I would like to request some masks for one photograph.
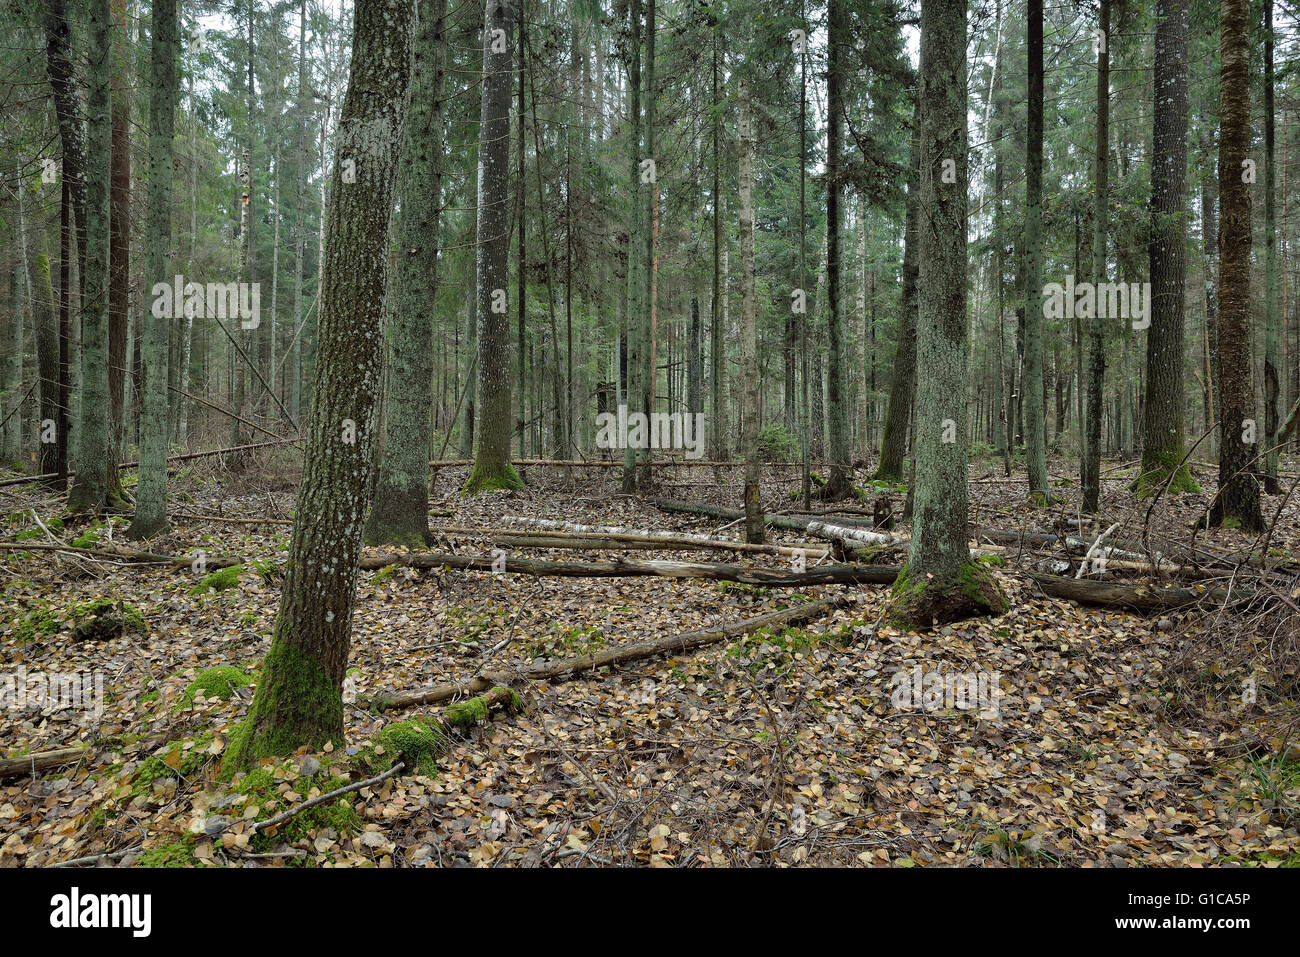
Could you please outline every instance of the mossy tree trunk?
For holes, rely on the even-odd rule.
[[[968,358],[966,273],[967,267],[967,125],[966,0],[923,0],[921,18],[921,104],[919,216],[919,314],[917,330],[917,385],[913,532],[908,559],[894,587],[890,616],[900,625],[917,628],[1005,609],[1005,601],[987,570],[970,559],[967,542],[968,522],[966,376]]]
[[[509,237],[509,139],[511,88],[513,65],[515,0],[486,0],[483,36],[483,73],[478,157],[477,244],[476,281],[478,324],[478,413],[474,464],[464,492],[473,494],[486,489],[517,489],[523,487],[511,464],[511,391],[507,292],[509,288],[507,268]]]
[[[402,156],[401,203],[395,228],[398,256],[389,296],[385,439],[375,499],[367,525],[366,540],[369,544],[402,544],[418,546],[432,543],[427,523],[434,349],[433,326],[437,279],[443,143],[443,82],[446,53],[446,0],[426,0],[419,12],[411,86],[411,104]]]
[[[149,162],[146,251],[146,290],[158,282],[170,282],[172,171],[172,146],[176,101],[178,93],[176,70],[178,25],[178,0],[154,0],[153,11],[150,85]],[[140,310],[145,329],[142,365],[144,395],[140,427],[140,462],[135,514],[127,536],[138,540],[154,535],[166,527],[166,461],[168,429],[168,358],[170,331],[178,316],[156,316],[150,307]]]
[[[272,641],[247,718],[231,739],[225,767],[228,772],[247,767],[259,758],[343,740],[342,684],[346,668],[363,527],[369,503],[384,349],[382,326],[396,167],[402,143],[411,61],[412,0],[359,0],[355,8],[350,77],[337,128],[325,240],[324,283],[321,293],[318,351],[302,478],[285,579]],[[343,182],[343,163],[351,166],[355,177]]]
[[[1187,233],[1186,181],[1189,98],[1187,72],[1189,9],[1187,0],[1158,0],[1156,14],[1154,102],[1154,133],[1152,167],[1152,229],[1150,243],[1151,308],[1143,416],[1142,469],[1135,489],[1141,493],[1163,490],[1167,483],[1172,493],[1199,490],[1184,461],[1184,309]]]
[[[108,0],[90,0],[89,81],[87,104],[86,245],[82,274],[83,308],[81,327],[81,397],[77,435],[76,473],[68,496],[68,509],[73,512],[100,511],[111,505],[109,471],[116,471],[116,462],[110,460],[108,302],[109,244],[109,206],[112,127],[110,94],[112,30]]]
[[[1210,511],[1209,524],[1236,523],[1249,532],[1264,530],[1259,489],[1252,465],[1264,430],[1257,428],[1250,377],[1250,304],[1251,212],[1250,185],[1245,181],[1250,142],[1248,25],[1247,0],[1221,0],[1221,17],[1219,185],[1221,219],[1219,239],[1218,330],[1221,400],[1219,491]]]

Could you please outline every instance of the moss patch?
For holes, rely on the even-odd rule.
[[[288,755],[303,746],[319,751],[329,743],[343,745],[343,705],[340,691],[318,662],[294,647],[276,639],[268,652],[248,715],[232,733],[222,770],[223,777],[251,768],[260,758]]]
[[[62,626],[61,621],[50,609],[49,605],[43,602],[37,604],[15,622],[12,632],[13,638],[19,643],[33,641],[55,634]]]
[[[206,595],[210,590],[217,591],[223,591],[237,586],[244,570],[242,565],[233,565],[213,572],[202,579],[189,590],[191,595]]]
[[[72,637],[76,640],[105,640],[130,632],[142,635],[148,631],[142,612],[135,606],[123,600],[111,597],[105,597],[74,605],[68,612],[67,622],[71,628]]]
[[[230,666],[218,666],[201,671],[186,688],[179,702],[179,707],[193,707],[198,692],[202,691],[207,699],[229,700],[238,688],[247,687],[253,684],[252,676],[241,669]]]
[[[470,476],[462,490],[462,494],[471,495],[485,491],[498,490],[518,491],[523,489],[523,483],[510,463],[490,464],[476,461]]]
[[[441,728],[427,723],[419,717],[389,724],[376,734],[372,742],[357,755],[356,761],[371,774],[378,774],[389,769],[399,761],[404,763],[408,772],[430,775],[436,774],[436,758],[446,744],[447,738]],[[487,713],[481,697],[461,704],[468,705],[476,700],[482,707],[482,715]],[[465,713],[477,713],[478,709],[470,705]]]
[[[977,561],[968,561],[963,566],[956,581],[946,582],[911,575],[905,563],[891,590],[888,615],[891,625],[907,630],[921,630],[977,616],[998,616],[1006,612],[1008,606],[1006,599],[986,565]]]
[[[133,866],[143,868],[171,868],[201,866],[201,862],[195,857],[193,847],[187,843],[178,842],[143,850],[135,861]]]

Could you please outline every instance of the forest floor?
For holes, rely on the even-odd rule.
[[[293,505],[294,474],[273,460],[240,478],[203,459],[177,471],[171,505],[172,531],[147,545],[151,552],[240,556],[243,567],[201,586],[195,573],[54,550],[0,551],[0,675],[97,671],[105,676],[102,714],[28,706],[0,711],[0,738],[10,758],[85,743],[80,763],[0,780],[0,866],[41,866],[106,853],[113,865],[343,866],[657,864],[1130,866],[1215,864],[1300,865],[1300,754],[1294,746],[1300,582],[1292,569],[1260,599],[1223,601],[1145,616],[1046,597],[1019,569],[1028,553],[993,569],[1012,602],[1007,614],[915,634],[885,624],[886,587],[771,588],[697,579],[544,577],[397,566],[360,573],[346,701],[347,746],[325,754],[301,754],[223,783],[216,776],[227,737],[246,709],[272,630]],[[440,709],[367,710],[367,697],[745,619],[834,594],[850,603],[803,627],[749,635],[692,651],[515,687],[528,706],[519,715],[494,714],[453,736],[432,775],[405,774],[316,807],[268,834],[251,825],[350,780],[365,778],[364,749],[384,725]],[[529,489],[465,499],[456,492],[466,470],[445,468],[435,479],[435,525],[500,529],[512,515],[722,536],[726,521],[672,513],[617,493],[617,470],[528,470]],[[987,528],[1077,532],[1077,478],[1060,482],[1054,507],[1027,507],[1023,471],[1004,481],[999,462],[972,464],[972,522]],[[54,524],[62,502],[27,486],[5,490],[3,542],[120,541],[126,521]],[[988,674],[1001,691],[994,714],[963,705],[896,707],[894,673]],[[1135,465],[1109,462],[1099,526],[1084,525],[1084,539],[1119,522],[1115,540],[1138,541],[1150,505],[1127,492]],[[658,469],[659,495],[738,507],[740,469]],[[1158,501],[1150,513],[1151,539],[1173,556],[1209,498],[1191,493]],[[119,598],[140,611],[143,626],[96,638],[73,637],[86,603]],[[1282,508],[1267,554],[1283,562],[1300,559],[1300,505],[1293,496]],[[788,568],[788,557],[699,551],[628,555]],[[764,507],[792,514],[793,469],[764,475]],[[1236,530],[1198,533],[1196,546],[1222,553],[1260,545]],[[613,561],[618,553],[532,549],[529,557]],[[459,533],[442,550],[486,556],[490,542]],[[771,542],[810,540],[801,533],[772,529]],[[1052,476],[1071,475],[1069,462],[1051,462]],[[1211,489],[1214,469],[1199,467],[1196,477]],[[1270,519],[1285,496],[1264,498]]]

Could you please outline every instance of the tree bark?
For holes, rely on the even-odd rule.
[[[758,456],[759,412],[759,373],[757,360],[753,187],[753,162],[755,142],[751,113],[751,96],[748,79],[742,78],[738,82],[739,188],[739,209],[742,273],[742,312],[740,346],[740,374],[744,384],[743,398],[742,445],[744,463],[744,497],[746,541],[756,544],[764,541],[764,527],[759,490],[760,464]]]
[[[317,748],[343,739],[342,683],[346,669],[364,522],[370,499],[377,408],[382,384],[383,349],[382,324],[396,168],[402,143],[411,61],[412,0],[359,0],[355,8],[350,76],[336,134],[331,203],[326,221],[324,287],[321,291],[318,359],[302,481],[283,589],[271,645],[248,716],[232,737],[225,764],[227,772],[252,766],[260,757],[290,753],[301,746]],[[354,162],[355,180],[343,183],[343,162]]]
[[[366,544],[430,544],[432,537],[428,529],[429,452],[431,441],[430,414],[433,402],[434,312],[437,290],[443,144],[443,98],[446,52],[446,0],[430,0],[420,6],[411,83],[411,104],[402,156],[401,202],[395,226],[397,261],[389,292],[385,435],[378,484],[365,535]]]
[[[176,70],[178,23],[178,0],[153,0],[149,122],[149,173],[147,202],[146,279],[148,287],[170,283],[172,171],[172,146],[176,101],[178,93]],[[127,532],[129,538],[144,539],[160,532],[166,525],[166,462],[168,430],[168,357],[169,331],[180,316],[150,309],[142,312],[145,327],[142,369],[144,394],[140,428],[140,464],[134,520]]]
[[[1248,179],[1250,136],[1248,26],[1247,0],[1221,0],[1219,192],[1221,215],[1218,298],[1219,353],[1222,419],[1219,458],[1219,488],[1208,517],[1209,525],[1234,524],[1251,533],[1265,530],[1262,514],[1259,487],[1252,469],[1260,431],[1256,426],[1250,377],[1250,304],[1251,202]]]

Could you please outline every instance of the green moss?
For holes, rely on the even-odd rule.
[[[1003,557],[996,555],[985,555],[977,557],[977,561],[989,567],[1002,567],[1006,565],[1006,561]]]
[[[182,741],[173,742],[165,748],[161,755],[151,755],[135,770],[130,779],[131,793],[136,795],[147,794],[152,788],[155,781],[170,777],[183,780],[200,772],[214,758],[209,752],[215,735],[209,730],[193,740],[187,749]]]
[[[497,465],[476,461],[470,476],[462,490],[462,494],[471,495],[485,491],[498,490],[508,490],[513,491],[522,490],[523,484],[512,465],[508,462]]]
[[[357,756],[357,762],[371,774],[377,774],[387,770],[399,761],[404,762],[407,772],[431,775],[436,773],[436,758],[446,744],[446,736],[441,728],[428,724],[418,718],[387,724]],[[487,711],[480,697],[469,701],[478,701],[484,715]],[[479,709],[471,706],[466,713],[476,713]]]
[[[37,604],[14,623],[12,634],[16,642],[21,643],[37,640],[54,634],[62,627],[59,618],[53,614],[48,604],[42,602]]]
[[[88,549],[97,547],[101,542],[104,530],[103,525],[97,525],[87,530],[70,542],[71,546],[75,548],[81,548]]]
[[[471,725],[486,718],[488,713],[487,703],[483,697],[474,697],[449,705],[443,712],[444,718],[448,725],[457,726],[464,726]]]
[[[268,560],[256,559],[251,562],[251,567],[265,585],[269,586],[274,585],[283,580],[284,570],[282,566]]]
[[[38,529],[29,529],[20,532],[15,535],[15,541],[27,541],[41,538],[43,533]]]
[[[221,591],[236,587],[244,571],[243,566],[237,564],[220,569],[208,575],[190,589],[190,595],[206,595],[210,590]]]
[[[189,843],[177,842],[159,847],[146,849],[137,857],[133,866],[144,868],[170,868],[202,866],[202,862],[195,857],[193,848]]]
[[[981,615],[999,616],[1007,611],[1007,602],[987,566],[979,561],[968,561],[962,567],[956,582],[944,583],[932,579],[912,578],[905,563],[891,590],[888,615],[891,624],[902,629],[926,629],[935,623],[943,624]]]
[[[67,622],[71,628],[72,637],[77,640],[103,640],[127,633],[146,634],[147,627],[143,614],[137,607],[123,600],[109,596],[74,605],[67,612]]]
[[[261,758],[287,755],[304,746],[319,751],[328,743],[343,745],[343,708],[340,690],[317,661],[296,647],[275,639],[267,655],[249,714],[232,733],[222,769],[223,778],[250,768]]]
[[[228,701],[237,688],[247,687],[253,684],[252,676],[241,669],[229,666],[218,666],[201,671],[187,687],[180,700],[178,707],[193,707],[198,691],[202,691],[207,699],[217,698]]]
[[[1175,495],[1185,493],[1199,494],[1202,490],[1189,471],[1183,455],[1170,452],[1144,451],[1142,464],[1137,477],[1131,485],[1130,490],[1140,497],[1147,497],[1163,492],[1168,482],[1167,494]]]
[[[1043,508],[1049,507],[1053,502],[1046,494],[1041,491],[1032,491],[1027,495],[1027,500],[1030,505]]]

